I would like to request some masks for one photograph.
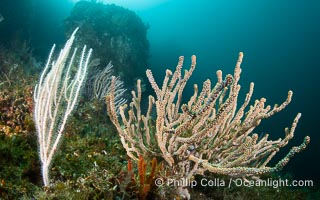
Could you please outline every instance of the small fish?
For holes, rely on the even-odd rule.
[[[1,23],[4,19],[4,18],[1,14],[0,12],[0,21]]]

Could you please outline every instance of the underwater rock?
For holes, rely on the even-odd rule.
[[[107,65],[111,60],[114,66],[115,73],[125,78],[125,85],[134,85],[134,79],[143,75],[147,65],[147,61],[149,54],[149,43],[146,36],[148,27],[142,21],[134,12],[119,6],[112,4],[106,4],[82,1],[75,4],[70,16],[66,19],[65,28],[68,36],[75,27],[80,27],[79,32],[79,40],[77,41],[78,45],[89,44],[94,49],[92,57],[100,59],[100,67],[101,69]]]

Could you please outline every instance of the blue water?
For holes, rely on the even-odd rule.
[[[293,173],[297,179],[310,179],[316,181],[320,180],[320,159],[320,140],[318,124],[319,115],[320,89],[319,78],[320,68],[319,64],[320,30],[320,1],[314,0],[305,1],[291,0],[278,1],[274,0],[247,1],[234,0],[222,1],[200,0],[171,0],[148,7],[141,8],[136,4],[131,4],[133,10],[150,26],[148,37],[150,44],[150,56],[148,68],[152,69],[157,81],[161,81],[167,68],[174,69],[179,55],[184,55],[186,59],[186,67],[188,67],[190,55],[197,54],[197,67],[184,95],[188,96],[193,93],[192,82],[202,83],[207,78],[215,80],[215,70],[222,69],[225,74],[232,73],[239,52],[244,51],[243,69],[240,83],[242,87],[242,98],[247,91],[250,81],[255,82],[255,91],[253,99],[266,97],[268,104],[282,103],[286,98],[288,90],[293,90],[294,94],[292,103],[285,110],[262,123],[257,132],[270,133],[272,138],[284,137],[284,128],[291,126],[292,120],[299,111],[303,114],[296,130],[294,139],[289,143],[288,148],[284,148],[275,160],[279,159],[288,151],[291,146],[300,144],[306,135],[311,136],[311,143],[306,150],[293,158],[283,171]],[[69,1],[58,0],[60,1],[49,0],[47,1],[38,1],[33,5],[35,20],[29,33],[32,45],[37,46],[35,53],[45,58],[52,44],[64,41],[63,28],[63,19],[68,16],[73,4]],[[0,13],[5,13],[0,6]]]

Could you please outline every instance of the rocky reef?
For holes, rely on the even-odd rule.
[[[73,31],[75,27],[80,27],[78,35],[79,40],[76,41],[79,45],[90,44],[90,47],[94,49],[93,56],[95,58],[99,58],[101,67],[104,68],[111,60],[114,67],[115,73],[122,77],[126,77],[126,85],[132,85],[137,77],[142,77],[147,66],[147,59],[149,55],[149,43],[147,39],[147,31],[148,27],[134,12],[119,6],[112,4],[104,4],[92,2],[81,1],[76,4],[73,9],[70,16],[65,21],[66,34],[69,35]]]

